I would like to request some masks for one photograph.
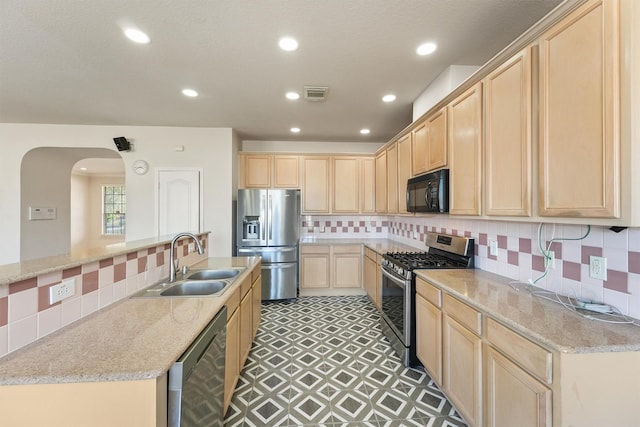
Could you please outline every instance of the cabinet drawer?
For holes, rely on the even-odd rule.
[[[548,351],[492,319],[486,318],[486,338],[497,348],[506,355],[513,359],[517,364],[548,384],[552,384],[552,354]]]
[[[375,261],[377,256],[377,253],[373,250],[367,247],[364,248],[365,252],[365,256]]]
[[[241,298],[242,300],[251,287],[252,284],[251,275],[248,275],[241,283],[240,287],[241,291]]]
[[[420,278],[416,278],[416,292],[437,307],[442,307],[442,291],[429,283]]]
[[[330,251],[330,246],[324,245],[301,245],[300,248],[300,253],[303,254],[328,254]]]
[[[333,245],[332,248],[334,254],[339,253],[361,254],[362,245]]]
[[[240,302],[240,297],[241,287],[236,287],[236,288],[230,296],[226,303],[227,311],[227,320],[229,320],[237,308]]]
[[[481,334],[481,313],[453,297],[447,294],[444,294],[443,303],[443,310],[473,332],[479,335]]]

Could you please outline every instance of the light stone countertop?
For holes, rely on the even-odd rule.
[[[9,264],[0,265],[0,286],[38,276],[39,275],[74,267],[112,257],[129,253],[133,251],[142,250],[163,244],[170,243],[174,235],[166,235],[157,237],[126,242],[117,243],[93,249],[88,249],[72,253],[46,257]],[[209,234],[209,232],[194,233],[200,236]]]
[[[363,244],[379,254],[385,254],[386,252],[405,251],[426,251],[427,247],[423,243],[421,247],[410,246],[402,243],[387,239],[338,239],[324,238],[326,239],[301,240],[299,245],[336,245]]]
[[[583,353],[640,351],[640,327],[626,324],[612,324],[584,318],[560,305],[531,294],[527,286],[522,284],[510,286],[511,279],[478,269],[463,269],[459,270],[415,270],[418,276],[465,302],[500,322],[550,350],[567,353]]]
[[[209,258],[194,265],[193,268],[247,267],[220,297],[192,297],[130,298],[111,305],[54,333],[16,351],[0,359],[0,385],[146,380],[163,376],[223,306],[234,291],[260,261],[260,257],[235,257],[231,258]]]

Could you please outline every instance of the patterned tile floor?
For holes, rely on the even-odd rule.
[[[379,316],[375,307],[367,297],[303,297],[293,301],[264,303],[262,310],[262,321],[249,357],[242,372],[225,420],[225,426],[386,426],[462,427],[466,425],[435,384],[423,370],[406,369],[383,336],[379,326]]]

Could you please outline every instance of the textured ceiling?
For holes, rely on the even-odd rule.
[[[235,128],[244,139],[273,140],[385,142],[411,122],[411,104],[436,76],[450,65],[482,65],[561,1],[557,0],[46,0],[0,0],[0,122],[120,125],[149,125]],[[327,102],[286,101],[283,94],[291,89],[301,92],[304,85],[330,86]],[[120,26],[134,24],[152,37],[150,45],[135,45],[123,37]],[[296,37],[301,45],[296,52],[283,52],[276,46],[279,38],[288,35]],[[414,49],[423,41],[437,41],[439,49],[430,57],[417,57]],[[198,90],[202,96],[190,100],[179,93],[185,86]],[[398,96],[396,103],[384,104],[380,98],[390,91]],[[371,128],[371,134],[363,137],[357,133],[361,127]],[[288,133],[291,126],[303,128],[299,136]]]

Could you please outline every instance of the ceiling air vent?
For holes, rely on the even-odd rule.
[[[316,102],[321,101],[325,101],[327,96],[328,91],[329,87],[313,86],[304,86],[304,99]]]

